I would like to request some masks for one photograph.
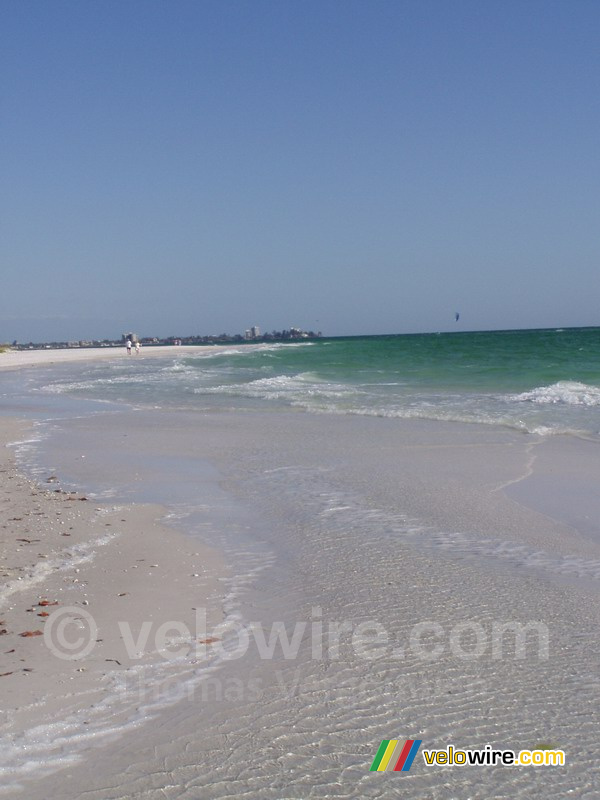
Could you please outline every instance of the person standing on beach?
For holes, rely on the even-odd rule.
[[[141,346],[139,341],[136,341],[135,344],[135,349],[136,355],[140,353],[140,348]]]
[[[126,341],[126,346],[127,354],[130,355],[131,353],[132,343],[130,339],[128,338]]]

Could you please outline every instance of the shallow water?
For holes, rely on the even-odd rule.
[[[276,404],[268,413],[255,406],[238,411],[218,403],[209,410],[115,406],[80,403],[76,414],[56,413],[61,393],[55,393],[37,440],[21,451],[21,461],[33,472],[56,471],[64,482],[111,501],[151,500],[168,506],[174,523],[225,552],[234,573],[227,598],[236,621],[229,632],[230,654],[206,682],[183,685],[154,720],[115,744],[105,740],[81,762],[26,786],[27,797],[78,798],[84,786],[88,798],[269,798],[418,796],[445,799],[454,797],[593,798],[599,791],[595,770],[598,723],[590,714],[599,689],[597,623],[600,552],[597,543],[543,514],[543,496],[528,508],[523,495],[516,504],[505,492],[531,479],[551,442],[553,470],[563,475],[564,497],[569,498],[568,474],[558,438],[528,436],[508,428],[348,415],[311,415]],[[406,775],[369,774],[369,767],[382,738],[422,738],[425,746],[529,748],[548,740],[567,752],[566,768],[426,768],[421,758]],[[513,623],[532,626],[522,654],[508,634],[500,651],[493,649],[495,629]],[[597,460],[595,445],[566,436],[570,448],[586,447],[587,459]],[[142,675],[132,690],[153,691]],[[65,373],[43,378],[65,383]]]

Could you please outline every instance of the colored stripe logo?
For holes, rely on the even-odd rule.
[[[416,740],[408,739],[402,743],[400,740],[383,740],[371,765],[370,771],[403,771],[408,772],[423,740]]]

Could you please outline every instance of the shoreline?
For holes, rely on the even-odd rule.
[[[83,786],[90,800],[162,799],[166,790],[176,797],[242,796],[249,791],[262,800],[273,797],[274,780],[281,796],[304,799],[312,789],[352,799],[378,792],[368,768],[381,738],[408,736],[438,746],[533,748],[548,742],[567,753],[567,766],[558,770],[483,770],[474,774],[433,772],[418,763],[409,779],[416,795],[441,800],[461,786],[476,797],[552,798],[593,791],[595,724],[591,720],[581,741],[581,723],[596,695],[598,576],[582,582],[581,569],[596,569],[597,548],[572,528],[508,496],[502,488],[530,478],[535,467],[529,442],[505,432],[426,424],[396,426],[374,420],[262,414],[197,417],[193,441],[184,415],[158,413],[159,426],[142,417],[126,425],[130,443],[138,452],[149,424],[158,437],[142,451],[176,453],[178,458],[222,459],[224,482],[248,509],[266,511],[260,537],[278,558],[268,580],[252,583],[242,605],[242,630],[253,630],[255,621],[268,637],[273,625],[284,624],[289,636],[297,624],[335,630],[340,626],[382,625],[388,638],[382,658],[353,652],[351,636],[342,641],[341,652],[314,657],[310,635],[290,659],[279,649],[265,659],[253,645],[244,656],[224,664],[217,682],[162,714],[159,726],[147,726],[132,737],[95,751],[91,776],[83,763],[64,775],[27,787],[31,800],[46,800],[49,785],[64,790],[64,800],[80,798]],[[491,651],[493,630],[516,625],[531,630],[521,655],[518,640],[503,640],[499,659]],[[434,633],[426,646],[441,650],[438,658],[422,658],[411,649],[411,636],[420,625]],[[73,435],[97,442],[102,422],[90,418]],[[243,519],[245,542],[252,535]]]
[[[133,353],[129,356],[124,347],[56,349],[44,350],[17,351],[8,349],[4,353],[0,353],[0,370],[22,368],[42,365],[47,366],[54,364],[129,358],[134,361],[146,357],[161,357],[179,355],[197,355],[201,353],[216,353],[225,351],[238,346],[237,344],[225,345],[161,345],[141,347],[139,354]],[[243,343],[242,347],[250,347],[254,346]]]
[[[373,659],[352,651],[352,638],[343,641],[340,655],[314,656],[310,636],[290,659],[278,648],[265,658],[254,644],[243,657],[219,664],[217,676],[208,662],[192,664],[101,664],[106,682],[124,680],[128,704],[110,717],[112,725],[94,735],[95,714],[106,711],[105,700],[94,686],[73,700],[77,730],[89,727],[89,742],[79,740],[85,760],[72,764],[62,743],[61,771],[48,778],[38,763],[25,788],[31,800],[79,798],[84,792],[92,800],[160,799],[166,790],[176,796],[242,796],[251,780],[255,797],[268,800],[277,768],[286,797],[304,797],[318,785],[349,799],[367,795],[372,748],[385,737],[411,735],[433,744],[530,746],[549,741],[562,746],[575,770],[487,773],[470,778],[491,797],[495,789],[510,797],[552,797],[552,780],[562,796],[577,784],[576,772],[591,778],[593,730],[579,747],[580,718],[593,700],[600,559],[597,546],[564,518],[548,514],[549,499],[574,509],[573,494],[583,473],[597,473],[596,447],[578,440],[529,438],[506,430],[451,423],[300,414],[288,410],[189,414],[186,409],[120,409],[112,413],[60,417],[45,445],[44,465],[56,465],[56,474],[39,473],[37,490],[49,495],[55,534],[67,511],[81,515],[89,502],[75,501],[49,478],[62,477],[65,488],[94,487],[100,497],[117,486],[119,505],[100,503],[104,513],[92,508],[96,536],[119,532],[130,510],[160,515],[165,509],[144,504],[154,498],[183,516],[187,547],[198,533],[227,553],[234,580],[241,579],[233,633],[259,629],[267,636],[281,624],[289,634],[298,625],[336,630],[337,625],[383,624],[392,647],[401,646]],[[158,556],[145,568],[139,590],[120,583],[140,578],[139,552],[122,553],[122,535],[99,547],[95,562],[97,598],[109,598],[117,612],[144,592],[154,616],[114,617],[131,622],[131,641],[139,641],[144,622],[161,623],[154,612]],[[487,647],[494,626],[534,626],[522,658],[508,640],[500,663]],[[411,631],[422,625],[436,625],[439,660],[422,659],[410,649]],[[413,771],[416,794],[443,800],[447,777],[421,767]],[[84,682],[94,671],[69,673],[79,665],[61,662],[63,680]],[[125,642],[100,636],[108,658],[120,658]],[[453,639],[459,650],[482,646],[481,657],[455,657],[450,649]],[[560,487],[539,485],[543,471],[562,476]],[[110,591],[100,569],[104,555],[116,579]],[[47,728],[64,742],[64,726]],[[39,707],[29,706],[30,718],[39,723]],[[152,695],[154,685],[165,686],[164,697]],[[168,564],[181,566],[182,560],[169,552]],[[124,501],[129,486],[137,503]],[[41,545],[21,543],[22,553]],[[155,724],[142,724],[159,712]],[[571,474],[576,463],[584,472]]]
[[[110,505],[60,488],[60,476],[50,474],[44,483],[30,480],[19,471],[9,445],[27,435],[28,423],[0,416],[0,687],[3,697],[0,730],[4,750],[0,796],[25,778],[30,764],[36,762],[36,777],[76,757],[79,749],[86,747],[83,735],[93,730],[100,739],[118,725],[137,724],[153,715],[153,707],[169,701],[156,690],[150,697],[146,680],[172,682],[198,675],[212,661],[209,632],[223,619],[221,582],[227,570],[218,552],[162,522],[166,509],[146,504]]]

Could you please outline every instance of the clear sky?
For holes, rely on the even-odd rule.
[[[119,337],[125,329],[156,336],[239,332],[255,324],[266,330],[297,325],[331,335],[600,324],[600,3],[595,0],[333,0],[0,0],[0,341]]]

